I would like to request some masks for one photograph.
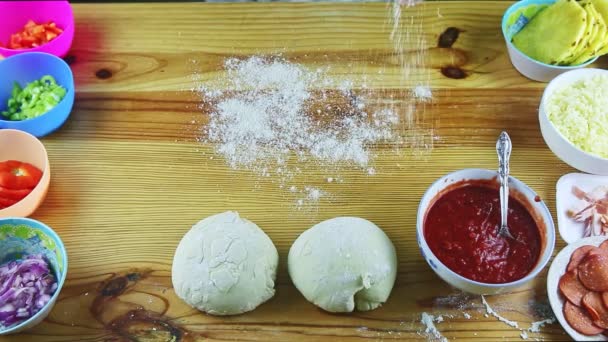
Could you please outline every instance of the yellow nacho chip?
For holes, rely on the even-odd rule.
[[[590,0],[597,12],[602,18],[604,22],[608,28],[608,0]],[[608,53],[608,32],[606,32],[602,46],[596,55],[602,55]]]
[[[597,27],[593,25],[596,23],[595,17],[591,15],[594,13],[588,9],[591,7],[589,0],[584,0],[578,2],[585,10],[587,14],[586,23],[586,27],[585,32],[581,40],[577,45],[570,55],[563,60],[558,62],[561,65],[569,65],[574,64],[574,61],[587,52],[591,42],[597,35]]]
[[[557,64],[567,59],[579,45],[583,38],[587,28],[587,12],[575,0],[558,0],[555,4],[543,10],[535,16],[532,19],[522,30],[513,37],[513,42],[516,47],[525,54],[530,57],[541,62],[549,64]]]

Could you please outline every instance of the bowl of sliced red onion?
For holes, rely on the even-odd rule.
[[[44,320],[53,308],[67,275],[67,254],[61,238],[51,228],[36,220],[25,218],[5,218],[0,220],[0,335],[16,333],[33,327]]]

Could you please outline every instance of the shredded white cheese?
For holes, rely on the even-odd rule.
[[[562,135],[573,144],[585,151],[604,158],[608,158],[608,95],[608,76],[596,75],[578,81],[558,89],[548,98],[546,109],[548,118]]]

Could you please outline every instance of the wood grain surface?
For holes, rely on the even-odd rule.
[[[429,2],[404,10],[392,38],[391,4],[278,4],[75,4],[76,36],[68,58],[74,72],[78,96],[71,117],[59,131],[43,139],[49,153],[53,176],[47,200],[33,217],[53,227],[65,242],[69,256],[68,280],[51,315],[41,325],[18,336],[0,337],[0,341],[183,341],[213,340],[304,341],[408,340],[429,338],[420,320],[422,312],[445,315],[437,327],[448,340],[485,341],[521,340],[521,332],[485,314],[480,297],[460,294],[438,278],[421,257],[415,241],[415,225],[418,202],[430,183],[448,172],[467,167],[496,168],[495,140],[501,130],[507,130],[513,139],[512,174],[533,187],[555,214],[555,183],[560,176],[573,170],[555,157],[543,142],[538,126],[537,109],[544,84],[530,81],[518,74],[509,61],[500,29],[501,16],[510,2],[499,1]],[[210,109],[194,89],[208,81],[219,86],[226,77],[222,64],[226,57],[244,57],[255,54],[281,54],[285,58],[312,68],[325,65],[336,82],[352,77],[356,88],[366,88],[380,104],[391,102],[401,111],[414,103],[414,116],[401,121],[399,131],[409,144],[398,151],[387,145],[376,146],[375,176],[355,169],[339,170],[343,183],[326,184],[326,175],[312,165],[293,181],[298,185],[321,185],[333,195],[303,209],[294,206],[294,195],[278,187],[277,182],[243,170],[231,170],[209,144],[199,142]],[[281,254],[276,297],[253,312],[235,317],[211,317],[193,310],[180,301],[172,290],[170,274],[173,254],[182,235],[201,218],[232,209],[264,228]],[[316,222],[341,215],[353,215],[372,220],[386,232],[397,248],[399,267],[395,287],[388,302],[378,310],[342,315],[324,313],[306,301],[291,284],[286,269],[286,255],[296,236]],[[487,297],[491,306],[526,330],[532,322],[549,317],[545,273],[513,294]],[[544,326],[539,333],[527,332],[531,339],[564,340],[569,338],[557,323]],[[418,84],[431,84],[434,96],[431,102],[412,102],[411,89]],[[556,252],[565,245],[559,238]],[[605,59],[596,66],[606,67]]]

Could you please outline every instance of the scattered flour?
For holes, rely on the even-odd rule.
[[[492,309],[488,303],[487,302],[484,296],[482,294],[481,298],[482,302],[484,305],[486,309],[487,315],[489,315],[493,316],[499,320],[500,321],[514,328],[519,328],[519,326],[517,322],[509,320],[505,318]]]
[[[431,101],[433,95],[430,86],[430,69],[426,68],[426,43],[422,22],[422,8],[415,12],[409,11],[422,0],[392,0],[389,20],[392,27],[389,37],[394,46],[394,54],[399,64],[403,87],[413,72],[426,72],[427,84],[422,83],[411,90],[407,108],[401,107],[395,101],[379,106],[374,97],[367,97],[367,79],[355,82],[351,79],[336,80],[329,77],[329,67],[310,69],[277,56],[272,57],[254,56],[245,59],[231,58],[224,60],[226,78],[205,83],[195,89],[202,97],[205,110],[211,112],[200,141],[213,144],[216,154],[221,156],[232,169],[246,169],[275,183],[293,197],[297,207],[331,197],[321,188],[319,195],[302,193],[304,186],[294,190],[292,185],[299,178],[306,177],[306,170],[313,169],[328,173],[335,177],[325,177],[328,183],[344,183],[336,172],[342,167],[355,167],[372,176],[378,171],[370,166],[376,156],[370,147],[379,143],[391,145],[398,151],[402,145],[407,145],[415,155],[424,156],[433,148],[433,141],[437,139],[422,113],[418,115],[415,103]],[[418,51],[414,60],[409,59],[409,45]],[[198,72],[193,75],[193,81],[200,85],[202,78]],[[199,61],[191,60],[193,67],[200,71]],[[400,121],[404,121],[401,130],[396,134]],[[408,16],[401,19],[403,7]],[[386,69],[380,69],[377,74],[382,75]],[[298,184],[309,182],[300,178]]]
[[[442,342],[446,342],[448,341],[439,331],[434,324],[435,322],[439,323],[443,321],[443,316],[440,315],[436,317],[425,312],[423,312],[421,316],[421,322],[425,327],[424,333],[431,339],[437,340]]]
[[[324,164],[349,163],[365,169],[372,157],[368,145],[395,138],[392,129],[399,121],[398,115],[388,108],[372,112],[357,109],[348,97],[337,100],[345,102],[343,107],[336,108],[325,104],[313,93],[313,87],[319,83],[327,82],[327,76],[317,71],[311,71],[300,65],[277,58],[268,60],[256,55],[245,60],[228,59],[225,64],[233,94],[220,94],[201,90],[204,95],[218,100],[215,110],[211,112],[206,132],[209,141],[218,145],[216,151],[222,155],[233,168],[266,166],[272,163],[282,166],[294,155],[301,161],[306,161],[310,156]],[[310,110],[320,104],[322,109],[317,109],[317,120]],[[344,87],[353,87],[349,83]],[[331,110],[338,110],[338,115]]]
[[[523,328],[519,328],[519,324],[517,322],[509,320],[503,317],[490,307],[486,300],[483,294],[481,297],[483,305],[485,306],[487,314],[485,316],[491,315],[495,317],[500,321],[512,327],[520,330],[520,337],[525,340],[529,338],[529,333],[539,333],[542,327],[548,324],[552,324],[556,322],[555,316],[550,317],[536,322],[532,322],[530,327],[527,329]]]
[[[540,332],[540,328],[544,327],[547,324],[553,324],[556,322],[556,318],[554,317],[550,317],[552,318],[547,318],[547,319],[535,322],[532,323],[530,328],[527,330],[530,332],[536,333]]]
[[[464,318],[468,320],[472,318],[472,317],[469,313],[463,312],[463,314]]]
[[[422,101],[428,101],[432,100],[433,96],[431,88],[427,85],[416,85],[413,90],[413,94],[414,98],[420,99]]]
[[[214,144],[216,152],[234,169],[249,169],[264,177],[278,176],[281,188],[287,188],[294,192],[286,183],[302,172],[299,167],[294,167],[290,160],[295,160],[298,164],[312,163],[321,168],[332,169],[343,167],[356,167],[374,176],[376,170],[368,166],[375,156],[369,147],[380,142],[399,144],[399,135],[393,132],[399,122],[399,115],[389,107],[369,111],[365,96],[352,93],[353,81],[345,80],[339,86],[339,92],[314,90],[320,86],[327,86],[333,83],[323,69],[312,70],[278,57],[266,58],[254,56],[243,60],[232,58],[226,60],[224,66],[227,72],[228,91],[209,90],[204,84],[199,90],[206,104],[211,104],[212,108],[202,141]],[[324,194],[318,189],[311,189],[304,198],[298,199],[298,203],[306,201],[318,201]],[[327,178],[330,183],[334,178]]]

